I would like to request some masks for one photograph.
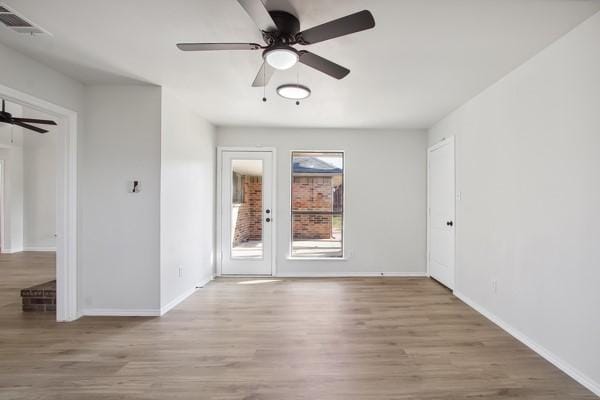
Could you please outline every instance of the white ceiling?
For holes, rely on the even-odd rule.
[[[276,96],[274,87],[297,78],[295,70],[277,73],[267,90],[268,103],[262,103],[263,90],[250,85],[261,63],[260,52],[182,53],[175,48],[175,43],[183,41],[248,41],[261,41],[259,31],[235,0],[1,0],[6,4],[49,31],[54,36],[36,36],[19,35],[0,26],[0,41],[87,83],[128,82],[141,81],[170,87],[196,108],[199,113],[217,125],[320,127],[426,128],[509,72],[600,9],[600,0],[279,0],[264,1],[269,9],[283,9],[296,13],[305,28],[363,9],[371,9],[377,24],[376,29],[310,46],[310,50],[345,66],[353,71],[346,79],[338,81],[305,67],[300,67],[300,81],[312,88],[313,96],[299,106]]]

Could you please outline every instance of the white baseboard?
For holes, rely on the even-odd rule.
[[[56,247],[31,247],[25,246],[22,251],[41,252],[56,252]]]
[[[600,397],[600,383],[596,382],[588,376],[541,345],[532,339],[498,317],[468,297],[458,291],[454,291],[455,296],[488,319],[551,363],[592,392]]]
[[[160,316],[160,309],[84,309],[81,313],[82,316],[105,316],[128,317],[143,317]]]
[[[197,284],[192,288],[191,288],[174,299],[160,309],[160,314],[161,316],[165,314],[182,302],[194,293],[199,288],[205,286],[209,282],[214,279],[213,275],[210,276],[203,279]]]
[[[85,309],[81,311],[80,316],[104,316],[127,317],[146,317],[161,316],[176,306],[183,301],[197,290],[197,288],[204,286],[215,277],[212,275],[205,278],[195,286],[176,298],[160,309]]]
[[[182,302],[194,293],[197,289],[196,287],[193,287],[183,293],[179,296],[174,299],[160,309],[160,314],[161,316],[165,314]]]
[[[324,278],[347,277],[427,277],[426,272],[296,272],[292,273],[277,273],[274,277],[291,278]]]
[[[23,251],[23,248],[18,248],[10,249],[6,248],[8,249],[2,249],[1,252],[3,254],[11,254],[18,253]]]
[[[12,254],[26,251],[35,252],[56,252],[56,247],[29,247],[25,246],[25,247],[10,249],[2,249],[1,254]]]
[[[216,275],[212,274],[202,279],[196,286],[198,288],[204,287],[207,284],[211,281],[214,280],[215,276]]]

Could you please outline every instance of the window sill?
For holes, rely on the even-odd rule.
[[[340,257],[342,258],[336,257],[299,257],[287,256],[286,259],[292,261],[346,261],[349,259],[346,257]]]

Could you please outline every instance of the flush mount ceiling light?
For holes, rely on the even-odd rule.
[[[263,54],[265,61],[272,67],[278,70],[286,70],[294,66],[299,60],[299,56],[296,50],[289,46],[279,46],[272,49],[266,50]]]
[[[285,84],[277,87],[277,93],[282,97],[293,100],[300,100],[305,99],[311,95],[311,91],[308,87],[298,84]]]

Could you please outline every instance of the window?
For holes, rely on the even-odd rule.
[[[302,258],[343,258],[344,164],[344,152],[331,152],[292,152],[291,207],[291,256]]]
[[[244,189],[243,176],[235,171],[234,170],[232,180],[232,202],[235,204],[240,204],[244,202]]]

